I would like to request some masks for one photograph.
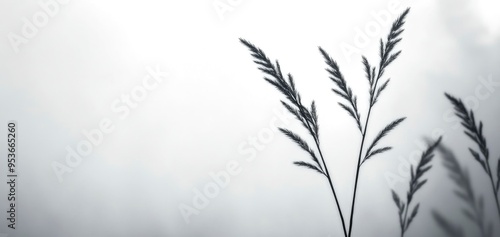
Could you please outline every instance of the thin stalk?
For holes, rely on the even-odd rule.
[[[401,237],[404,237],[404,234],[407,228],[408,224],[407,225],[407,220],[408,210],[410,206],[412,200],[410,199],[407,204],[405,208],[405,212],[403,220],[403,225],[401,229]]]
[[[500,204],[498,198],[498,194],[497,194],[495,186],[491,172],[491,170],[490,165],[488,160],[486,163],[488,171],[488,175],[490,179],[492,187],[492,191],[493,191],[497,208],[497,210],[500,218]]]
[[[352,236],[352,230],[354,214],[355,205],[357,190],[358,183],[360,170],[361,165],[360,165],[363,152],[364,144],[366,136],[366,134],[368,130],[369,121],[374,103],[373,104],[373,100],[371,100],[367,115],[362,136],[361,144],[360,145],[358,158],[356,171],[354,188],[350,217],[349,228],[348,237]],[[383,71],[379,69],[377,77],[373,88],[376,90],[378,82],[381,76],[381,71]]]
[[[491,170],[489,159],[489,154],[488,152],[484,153],[483,151],[483,154],[485,158],[486,168],[488,170],[486,170],[490,180],[491,181],[492,189],[494,196],[497,209],[499,216],[500,218],[500,206],[498,198],[498,196],[494,182],[492,175]]]
[[[350,237],[351,236],[353,223],[354,211],[357,189],[358,181],[359,177],[360,165],[364,143],[365,141],[367,128],[371,112],[372,107],[371,104],[368,111],[367,118],[365,124],[360,147],[356,171],[355,180],[354,190],[351,209],[350,218],[348,237]]]
[[[344,236],[347,237],[347,232],[345,222],[339,202],[332,182],[331,178],[321,150],[317,136],[312,137],[314,138],[315,143],[322,162],[326,174],[324,175],[327,177],[332,193],[333,193],[337,208],[341,219]],[[306,120],[307,121],[306,123],[308,128],[312,133],[312,129],[310,123]],[[304,115],[303,108],[299,106],[299,110],[302,115],[303,117]]]
[[[344,234],[344,236],[348,237],[347,232],[345,222],[341,209],[336,193],[330,176],[329,173],[327,166],[325,162],[320,148],[318,142],[316,142],[320,156],[321,159],[324,167],[325,169],[326,175],[330,185],[332,192],[333,193],[337,208],[340,215],[341,220]]]

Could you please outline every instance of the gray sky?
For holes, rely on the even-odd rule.
[[[15,231],[8,229],[5,220],[1,221],[0,232],[15,236],[218,236],[342,236],[341,224],[326,179],[315,173],[292,165],[293,161],[308,160],[306,154],[284,136],[276,132],[270,124],[282,125],[306,135],[297,122],[282,116],[281,95],[263,80],[247,49],[237,39],[242,37],[262,48],[271,59],[279,59],[283,70],[293,74],[304,101],[316,100],[318,108],[322,148],[345,216],[349,215],[356,160],[360,139],[354,122],[336,104],[340,99],[330,91],[334,84],[328,78],[323,60],[317,49],[321,45],[338,63],[349,84],[358,96],[362,115],[366,115],[367,85],[358,51],[377,63],[379,38],[387,35],[391,22],[407,7],[412,7],[399,48],[404,51],[386,73],[392,82],[375,108],[370,122],[369,141],[386,124],[398,117],[407,116],[407,120],[382,142],[395,148],[366,163],[361,170],[353,236],[399,236],[398,215],[390,194],[391,188],[405,197],[409,180],[398,169],[436,130],[445,133],[444,140],[470,172],[477,192],[485,197],[486,214],[491,223],[500,223],[487,179],[466,149],[470,144],[449,112],[451,107],[443,95],[445,91],[467,99],[484,125],[493,160],[499,156],[500,127],[496,126],[500,113],[498,109],[500,73],[500,21],[495,0],[391,1],[398,5],[394,15],[389,1],[332,1],[317,0],[305,2],[251,0],[167,1],[21,1],[2,0],[0,4],[0,120],[5,127],[9,120],[18,120],[18,217]],[[432,218],[431,210],[438,210],[455,223],[466,228],[469,237],[478,233],[459,210],[464,205],[453,194],[454,186],[437,157],[433,169],[427,174],[428,182],[417,195],[422,207],[406,236],[445,236]],[[187,224],[179,208],[184,204],[192,207],[196,192],[214,183],[211,173],[234,171],[229,180],[197,215],[189,215]],[[104,135],[78,163],[67,164],[68,149],[77,151],[79,144],[91,142],[84,134],[99,129]],[[7,187],[5,183],[0,189],[0,210],[7,210]],[[405,180],[391,184],[386,178],[392,174]],[[379,12],[387,12],[388,23],[378,21]],[[360,32],[367,34],[364,46],[357,42]],[[497,83],[485,90],[484,81],[489,78]],[[6,177],[6,162],[2,160],[0,176]],[[54,166],[66,168],[67,173],[55,174]],[[252,137],[258,137],[259,147],[250,146]],[[357,48],[353,54],[344,52],[347,46]],[[5,157],[7,144],[0,142]],[[495,235],[500,234],[500,226],[495,224]],[[112,127],[107,133],[101,127]]]

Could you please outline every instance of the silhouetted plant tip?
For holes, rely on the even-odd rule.
[[[279,129],[282,133],[295,142],[298,146],[309,154],[313,163],[298,161],[294,162],[295,165],[316,171],[326,176],[328,180],[342,223],[344,235],[347,236],[344,219],[331,178],[320,147],[319,132],[318,115],[315,103],[313,100],[309,108],[303,105],[300,95],[295,86],[294,80],[291,74],[287,74],[287,79],[284,78],[278,60],[275,64],[270,60],[262,50],[244,39],[239,40],[250,50],[256,64],[259,65],[259,69],[266,75],[264,79],[272,85],[286,97],[288,101],[281,101],[282,105],[298,120],[309,133],[315,142],[316,150],[315,152],[306,141],[296,133],[284,128]]]
[[[462,168],[458,160],[451,150],[441,144],[437,149],[442,155],[444,168],[445,167],[448,171],[450,179],[455,183],[458,188],[454,192],[456,196],[467,204],[469,208],[464,208],[461,210],[464,215],[475,224],[476,224],[480,232],[482,237],[491,237],[493,232],[491,223],[487,224],[484,215],[484,204],[482,196],[476,197],[475,193],[474,193],[470,177],[466,169]],[[434,218],[447,233],[454,233],[449,230],[453,225],[442,216],[436,212],[434,213]]]
[[[481,166],[488,176],[490,180],[495,201],[497,207],[497,211],[500,217],[500,205],[498,197],[498,190],[500,179],[500,157],[497,166],[497,182],[494,181],[493,172],[491,169],[489,158],[489,151],[486,139],[483,133],[483,125],[482,121],[476,122],[475,116],[473,111],[467,109],[462,100],[455,97],[449,94],[445,93],[445,95],[454,107],[456,116],[461,119],[461,124],[464,128],[464,132],[477,146],[480,152],[480,153],[475,150],[476,149],[468,148],[472,156]]]
[[[405,22],[405,19],[410,10],[408,7],[393,23],[390,31],[385,42],[382,38],[380,41],[380,61],[378,67],[372,66],[366,57],[362,55],[362,61],[366,77],[369,84],[369,105],[364,126],[361,120],[362,116],[359,111],[356,96],[348,85],[336,61],[323,49],[319,46],[319,50],[323,57],[327,66],[326,70],[329,74],[329,78],[335,83],[336,88],[332,89],[334,93],[340,96],[346,102],[339,102],[340,107],[347,112],[349,116],[353,118],[362,136],[359,150],[352,202],[348,232],[348,236],[352,236],[352,230],[357,190],[360,168],[363,163],[374,156],[388,151],[393,148],[388,146],[377,148],[375,147],[381,139],[401,123],[406,118],[401,118],[394,121],[385,127],[378,135],[366,151],[363,157],[363,152],[371,113],[374,106],[380,97],[382,93],[389,85],[390,79],[387,79],[379,84],[380,79],[382,78],[387,67],[400,55],[401,51],[394,52],[395,48],[401,40],[400,35],[404,31],[403,27]]]
[[[259,69],[271,78],[265,76],[265,80],[279,90],[288,100],[288,102],[282,101],[281,102],[286,109],[296,117],[309,132],[312,137],[317,144],[319,143],[319,139],[317,135],[318,127],[316,111],[313,101],[310,111],[302,103],[300,95],[296,89],[292,75],[288,73],[288,81],[283,77],[278,60],[274,65],[263,51],[247,41],[242,39],[239,40],[249,48],[254,58],[254,62],[260,66]],[[280,128],[280,131],[296,143],[309,154],[317,166],[318,170],[322,171],[323,169],[320,164],[314,151],[310,147],[305,140],[298,135],[287,129]]]
[[[340,107],[347,111],[350,116],[354,119],[361,133],[363,133],[363,129],[361,125],[361,117],[357,105],[357,98],[352,92],[351,88],[347,84],[336,62],[319,46],[319,49],[324,58],[326,63],[328,66],[327,71],[330,75],[330,79],[337,84],[338,89],[332,89],[332,91],[346,100],[349,103],[347,104],[339,102]]]
[[[403,201],[393,189],[392,192],[393,199],[398,209],[399,219],[401,232],[401,236],[404,236],[410,225],[416,216],[417,216],[420,205],[418,202],[413,208],[411,212],[409,216],[408,216],[411,204],[417,191],[427,182],[427,179],[423,179],[424,174],[431,169],[432,165],[429,164],[434,156],[434,151],[441,141],[442,139],[441,137],[431,145],[422,153],[421,158],[415,169],[412,164],[410,171],[411,176],[409,186],[409,190],[406,196],[406,201]]]

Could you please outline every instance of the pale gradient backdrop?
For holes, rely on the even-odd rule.
[[[241,151],[250,149],[249,139],[263,133],[282,111],[279,93],[264,81],[248,51],[238,40],[241,36],[262,48],[271,58],[280,60],[283,71],[292,73],[305,102],[317,100],[322,146],[345,216],[349,213],[357,154],[360,139],[353,121],[336,104],[340,99],[330,91],[333,85],[324,69],[325,65],[317,47],[321,46],[337,60],[348,82],[359,97],[361,111],[365,114],[368,89],[359,53],[346,56],[341,45],[355,45],[357,34],[369,24],[378,23],[372,14],[388,10],[388,0],[322,0],[304,1],[266,0],[144,1],[66,1],[40,28],[17,46],[12,46],[12,35],[21,36],[26,23],[43,10],[40,4],[50,0],[30,1],[0,0],[0,112],[0,136],[6,136],[8,120],[18,120],[18,217],[16,231],[8,230],[5,218],[0,221],[0,232],[13,236],[127,236],[220,237],[273,236],[322,237],[342,235],[339,219],[326,179],[315,173],[292,165],[293,161],[308,159],[307,155],[280,133],[274,134],[253,157]],[[490,144],[493,158],[500,157],[499,94],[500,70],[500,31],[499,2],[494,0],[428,0],[418,1],[400,0],[398,13],[411,6],[400,49],[404,52],[386,72],[392,83],[377,105],[371,121],[371,140],[379,129],[396,117],[407,116],[407,120],[384,140],[384,144],[391,144],[396,148],[364,164],[360,178],[353,236],[399,236],[398,215],[390,194],[391,187],[403,196],[407,189],[407,181],[391,184],[387,179],[388,174],[399,175],[398,168],[437,130],[445,133],[444,142],[454,149],[472,174],[476,191],[486,197],[487,216],[494,223],[500,223],[486,178],[467,152],[468,142],[454,120],[449,117],[450,104],[442,94],[446,91],[462,98],[474,98],[477,86],[482,86],[480,78],[496,81],[487,98],[479,100],[475,112],[485,122],[485,134]],[[470,237],[478,232],[459,211],[463,204],[453,194],[454,186],[437,157],[433,162],[434,167],[427,175],[429,181],[415,198],[421,202],[421,211],[405,236],[445,236],[432,218],[431,210],[436,209],[466,229]],[[69,173],[64,174],[61,183],[53,170],[54,161],[65,165],[66,146],[74,148],[86,137],[81,132],[98,128],[103,118],[113,122],[114,129]],[[226,170],[227,163],[239,162],[239,171],[199,215],[190,216],[188,224],[179,210],[181,204],[192,205],[195,190],[201,190],[212,181],[210,173]],[[112,108],[115,101],[141,85],[150,68],[158,67],[169,74],[123,119]],[[390,26],[388,22],[359,50],[372,61],[378,60],[378,39],[386,36]],[[6,214],[7,185],[3,183],[0,188],[0,211]],[[0,159],[0,177],[6,176],[5,159]],[[1,156],[6,157],[6,141],[0,139]],[[290,120],[288,127],[301,129],[295,121]],[[217,11],[213,4],[226,8],[226,12]],[[495,224],[495,233],[500,236],[500,226]],[[391,13],[390,22],[398,16]]]

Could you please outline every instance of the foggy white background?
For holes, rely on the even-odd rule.
[[[283,70],[293,74],[304,101],[316,100],[318,108],[322,147],[344,214],[348,218],[358,149],[360,138],[355,124],[337,104],[340,98],[331,92],[333,85],[324,69],[325,65],[317,47],[322,46],[339,64],[348,83],[359,97],[362,119],[366,117],[367,86],[359,53],[346,58],[340,47],[343,43],[353,45],[357,27],[363,31],[368,22],[377,22],[371,13],[387,10],[389,1],[383,0],[324,1],[242,0],[221,17],[214,8],[214,1],[70,1],[16,52],[8,38],[9,33],[21,34],[24,18],[31,19],[41,8],[38,1],[1,0],[0,5],[0,118],[5,137],[8,120],[17,120],[19,128],[18,159],[18,218],[16,231],[7,230],[3,217],[0,232],[15,236],[338,236],[343,233],[326,179],[314,172],[292,165],[293,161],[308,160],[308,155],[278,132],[252,162],[246,162],[248,156],[238,151],[240,145],[266,128],[281,108],[281,94],[265,82],[245,47],[237,39],[242,37],[262,48],[272,59],[279,59]],[[367,162],[361,170],[353,236],[399,236],[398,215],[390,194],[391,187],[383,174],[398,173],[398,167],[436,128],[445,132],[445,143],[453,148],[472,174],[476,191],[485,197],[489,220],[499,224],[488,181],[467,151],[468,142],[456,122],[442,117],[452,107],[442,94],[446,91],[462,98],[474,95],[480,77],[500,81],[500,20],[497,1],[491,0],[401,1],[400,12],[411,6],[400,48],[404,52],[386,71],[391,83],[372,113],[368,142],[386,124],[398,117],[407,116],[407,120],[382,142],[395,148]],[[455,187],[437,157],[433,162],[434,167],[427,175],[429,181],[415,197],[421,203],[420,212],[405,236],[439,236],[443,234],[432,218],[430,210],[435,209],[466,228],[471,237],[477,232],[459,211],[463,205],[452,192]],[[64,174],[64,182],[59,182],[52,168],[53,162],[64,162],[67,146],[74,147],[85,138],[81,130],[97,129],[102,118],[110,118],[116,127],[71,174]],[[212,180],[208,173],[223,171],[230,160],[239,162],[242,172],[232,178],[229,185],[187,224],[178,210],[181,203],[191,205],[194,189],[202,190]],[[170,75],[122,121],[111,109],[112,102],[138,85],[147,73],[146,68],[158,66]],[[484,122],[493,160],[500,156],[498,119],[500,94],[497,86],[488,98],[479,102],[476,114]],[[367,46],[360,49],[372,62],[378,62],[378,42],[380,37],[386,38],[390,24],[386,24]],[[6,184],[0,187],[1,212],[6,208]],[[394,189],[404,197],[408,187],[407,181],[395,185]],[[5,159],[0,160],[0,177],[6,176]],[[6,141],[2,141],[0,155],[6,157]],[[301,129],[296,122],[290,122],[289,128]],[[495,234],[500,233],[500,227],[496,223]]]

